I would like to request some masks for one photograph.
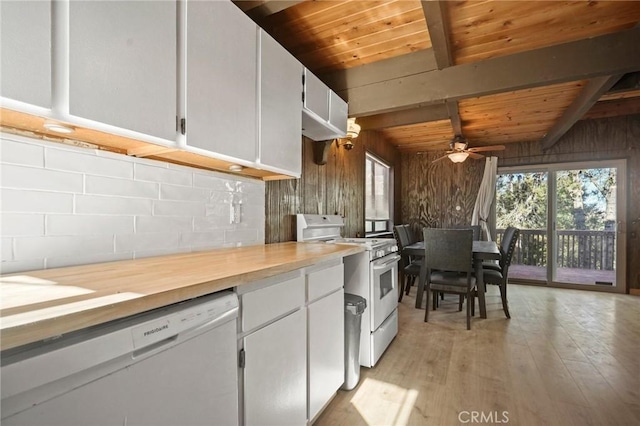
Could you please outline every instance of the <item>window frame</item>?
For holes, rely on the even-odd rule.
[[[392,232],[393,216],[393,195],[394,169],[390,164],[374,154],[368,151],[365,153],[364,200],[364,209],[365,217],[364,224],[366,237],[375,236]],[[367,207],[368,195],[367,186],[369,180],[371,182],[372,194],[375,200],[375,176],[372,172],[369,176],[367,173],[367,162],[376,163],[387,169],[388,173],[386,185],[387,188],[388,212],[387,218],[375,218],[367,217]]]

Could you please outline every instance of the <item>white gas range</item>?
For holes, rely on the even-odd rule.
[[[345,292],[358,295],[366,299],[367,307],[362,316],[360,351],[360,366],[373,367],[396,335],[398,330],[397,304],[398,296],[398,262],[400,257],[397,253],[398,249],[395,239],[342,238],[341,233],[344,223],[343,217],[336,215],[313,215],[297,214],[297,241],[302,242],[318,242],[340,244],[360,245],[365,248],[364,252],[344,258],[345,284]]]

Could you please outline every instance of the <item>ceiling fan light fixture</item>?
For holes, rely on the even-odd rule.
[[[469,155],[469,153],[467,152],[455,152],[447,155],[452,162],[456,163],[460,163],[465,161]]]

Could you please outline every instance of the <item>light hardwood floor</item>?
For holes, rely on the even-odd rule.
[[[476,420],[492,424],[533,425],[640,425],[640,297],[634,296],[518,285],[509,285],[510,319],[506,319],[502,311],[497,287],[490,285],[487,295],[487,319],[473,318],[471,331],[465,330],[465,312],[457,312],[457,299],[450,295],[440,308],[423,323],[424,311],[415,309],[415,286],[399,305],[399,333],[374,369],[361,368],[360,384],[352,392],[340,391],[314,425],[439,425],[476,424],[470,421],[473,411],[478,412]]]

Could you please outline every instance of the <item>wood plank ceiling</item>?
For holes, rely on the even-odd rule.
[[[362,1],[321,1],[238,1],[234,2],[312,71],[349,102],[350,112],[364,128],[377,130],[402,151],[413,152],[446,149],[454,134],[464,134],[472,147],[540,140],[548,148],[579,119],[640,113],[640,1],[430,1],[404,0]]]

